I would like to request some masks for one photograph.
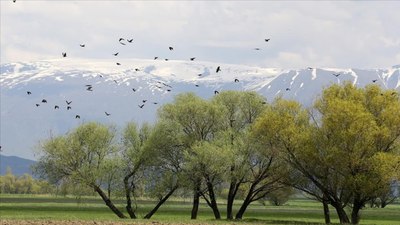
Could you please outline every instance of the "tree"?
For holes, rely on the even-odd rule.
[[[256,131],[280,150],[285,161],[293,167],[302,177],[311,183],[304,185],[295,185],[295,187],[307,192],[318,199],[327,201],[336,209],[341,223],[350,223],[349,217],[344,209],[347,205],[352,208],[351,217],[351,223],[355,224],[359,222],[359,211],[371,197],[392,179],[398,179],[400,162],[399,149],[400,123],[400,102],[397,94],[391,90],[383,91],[377,86],[368,86],[364,89],[355,87],[349,83],[342,85],[334,85],[324,90],[322,96],[316,102],[311,113],[304,109],[297,102],[277,99],[257,123],[255,127]]]
[[[81,125],[71,132],[61,136],[51,138],[43,142],[40,147],[39,159],[35,169],[36,173],[54,182],[64,179],[67,179],[89,187],[99,194],[107,206],[120,218],[127,218],[113,203],[104,192],[101,187],[102,183],[100,182],[102,175],[105,160],[114,156],[116,150],[113,143],[115,132],[112,128],[92,122],[93,123],[86,123]]]

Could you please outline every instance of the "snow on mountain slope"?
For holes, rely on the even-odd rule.
[[[215,90],[255,90],[271,100],[280,95],[286,98],[298,100],[305,105],[310,105],[324,87],[347,80],[361,86],[369,84],[376,79],[376,83],[386,88],[393,88],[400,89],[400,67],[396,66],[386,69],[375,69],[363,70],[359,69],[317,68],[308,68],[297,70],[288,70],[272,68],[263,68],[238,65],[232,65],[198,61],[174,61],[133,59],[101,60],[89,60],[65,58],[35,62],[20,62],[1,65],[0,81],[1,87],[1,127],[0,142],[5,154],[33,158],[33,150],[38,141],[47,138],[51,135],[62,134],[85,121],[97,121],[122,127],[127,121],[135,121],[139,123],[155,121],[156,112],[160,105],[172,101],[174,94],[191,91],[205,98],[213,96]],[[221,71],[216,73],[217,66],[221,66]],[[86,85],[92,85],[91,92]],[[80,119],[75,119],[76,115],[80,115]],[[48,103],[41,103],[44,98]],[[69,106],[65,101],[72,101]],[[233,82],[236,78],[240,82]],[[33,93],[28,96],[27,91]],[[107,117],[106,112],[112,114]],[[59,108],[55,109],[56,104]],[[68,105],[71,109],[67,110]]]

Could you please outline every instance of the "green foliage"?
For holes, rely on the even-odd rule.
[[[33,179],[31,175],[27,174],[18,177],[12,174],[12,170],[8,168],[6,174],[0,177],[0,193],[15,194],[46,194],[53,193],[55,189],[55,186],[50,184],[44,180],[39,180]]]

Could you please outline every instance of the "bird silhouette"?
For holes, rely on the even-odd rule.
[[[169,47],[170,52],[171,51],[175,49],[173,47]]]
[[[68,101],[66,100],[67,105],[69,105],[73,102],[72,101]]]
[[[290,88],[286,88],[286,91],[290,91],[291,89]]]
[[[157,102],[153,102],[153,104],[159,104]]]
[[[117,84],[118,84],[117,80],[112,80]]]
[[[65,57],[67,57],[67,53],[66,52],[62,52],[62,56]]]
[[[43,103],[47,103],[47,100],[46,99],[42,99],[41,103],[42,102]]]
[[[219,65],[216,70],[216,73],[220,72],[221,70]]]
[[[110,116],[112,114],[105,112],[106,116]]]
[[[194,61],[196,57],[193,57],[189,59],[192,61]]]
[[[199,85],[197,84],[194,86],[199,87]]]
[[[333,76],[337,77],[341,74],[339,73],[334,73],[331,75],[335,75]]]
[[[144,106],[144,104],[140,105],[139,106],[138,104],[139,108],[143,108]]]
[[[54,109],[59,109],[59,107],[60,106],[56,105],[55,104]]]
[[[126,45],[126,44],[122,42],[118,42],[122,45]]]
[[[171,92],[171,89],[167,89],[167,92]]]
[[[67,106],[67,110],[70,110],[71,108],[71,106]]]
[[[92,88],[92,86],[88,86],[86,90],[89,91],[93,91]]]
[[[80,119],[80,116],[78,115],[75,116],[76,119]]]
[[[27,95],[31,95],[32,93],[29,91],[27,91]]]
[[[235,77],[234,82],[238,82],[240,81],[236,78]]]
[[[80,44],[80,47],[85,47],[85,44]]]
[[[143,104],[144,103],[148,100],[142,100]]]
[[[136,89],[134,88],[132,88],[133,92],[136,92]]]
[[[39,108],[40,104],[35,104],[37,108],[38,106]]]
[[[121,64],[117,62],[116,65],[121,65]]]
[[[141,71],[137,68],[135,68],[135,71]]]
[[[170,59],[165,58],[165,61],[168,61]]]
[[[119,38],[119,42],[124,41],[122,40],[126,40],[123,38]]]
[[[378,80],[376,79],[372,80],[372,82],[374,83]]]
[[[215,90],[214,93],[215,95],[220,93],[218,92],[220,91]]]
[[[130,43],[132,43],[133,39],[128,39],[126,40]]]
[[[17,0],[13,0],[13,3],[17,2],[15,1]]]
[[[266,39],[264,39],[266,43],[267,42],[270,41],[270,38]]]
[[[154,56],[154,60],[157,60],[158,59],[157,55],[155,58]]]
[[[115,56],[116,56],[120,53],[118,52],[116,53],[112,54]]]
[[[198,74],[198,76],[202,76],[202,74]]]
[[[262,50],[259,48],[254,48],[254,50]]]
[[[309,70],[313,70],[313,68],[311,67],[306,68]]]

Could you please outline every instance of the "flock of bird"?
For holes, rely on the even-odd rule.
[[[173,87],[161,81],[157,81],[156,87],[161,90],[165,87],[167,92],[171,92]],[[127,39],[121,37],[118,40],[119,44],[123,45],[127,45],[129,43],[133,43],[133,38]],[[85,90],[91,92],[95,89],[92,84],[85,84]],[[72,109],[72,104],[71,106],[72,101],[65,100],[66,104],[65,107],[67,111]],[[43,105],[48,103],[46,99],[42,99],[39,103],[35,103],[36,107],[40,107],[42,103]],[[141,109],[143,109],[148,99],[143,99],[139,105],[137,106]],[[221,73],[221,66],[217,66],[214,73]],[[66,58],[68,56],[66,51],[61,53],[62,58]],[[60,105],[54,105],[54,110],[60,110]],[[79,44],[80,48],[85,48],[87,44]],[[105,116],[109,116],[112,114],[104,110]],[[75,114],[75,119],[79,119],[82,117],[78,114]],[[119,51],[111,54],[116,57],[119,55]],[[168,46],[169,51],[174,51],[174,47]],[[26,95],[32,95],[32,91],[26,91]],[[188,59],[193,62],[197,57],[192,57]],[[233,82],[238,83],[240,79],[235,78]],[[215,90],[213,94],[219,94],[219,90]],[[156,55],[153,60],[157,60],[160,58]],[[120,62],[116,62],[117,67],[121,65]],[[271,39],[264,39],[265,42],[269,42]],[[132,91],[135,92],[138,90],[132,87]],[[136,72],[141,70],[139,68],[135,68]],[[117,84],[118,84],[118,80],[112,80]],[[259,48],[254,48],[254,50],[262,50]],[[195,83],[195,87],[199,87],[199,85]],[[158,102],[153,102],[154,105],[158,104]],[[166,58],[163,60],[167,61],[170,59]],[[198,74],[198,76],[202,76],[204,74]],[[103,77],[102,74],[98,76]]]

